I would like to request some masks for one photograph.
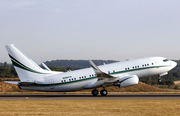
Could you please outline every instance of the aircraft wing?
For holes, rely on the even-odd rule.
[[[109,84],[111,84],[111,86],[114,82],[118,81],[119,78],[118,77],[114,77],[106,73],[101,71],[90,59],[89,62],[91,65],[91,66],[93,69],[98,79],[99,80],[89,83],[83,87],[87,89],[88,88],[92,88],[101,86],[105,86]]]
[[[97,76],[98,80],[87,84],[87,85],[84,86],[84,88],[90,88],[103,87],[110,86],[112,85],[122,87],[120,88],[130,86],[138,84],[139,80],[138,76],[136,75],[132,75],[126,74],[118,75],[118,77],[115,77],[108,74],[104,72],[102,72],[91,60],[89,61],[93,69]]]

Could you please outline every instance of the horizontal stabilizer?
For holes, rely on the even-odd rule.
[[[18,85],[20,81],[2,81],[5,83],[15,84]]]
[[[14,81],[4,81],[2,82],[7,83],[14,84],[22,86],[27,86],[32,85],[37,83],[33,82],[26,82]]]

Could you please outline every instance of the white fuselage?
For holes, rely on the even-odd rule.
[[[37,80],[35,80],[36,84],[32,86],[20,86],[22,90],[23,89],[29,90],[44,91],[65,92],[71,91],[75,91],[85,89],[100,87],[102,82],[100,80],[98,84],[97,82],[98,78],[97,78],[93,69],[94,68],[84,68],[86,69],[82,69],[68,72],[60,73],[55,72],[54,74],[48,75]],[[116,78],[120,79],[124,77],[125,76],[132,75],[136,75],[140,78],[156,75],[160,75],[169,71],[177,65],[174,61],[167,60],[166,58],[160,57],[148,57],[146,58],[142,58],[113,63],[99,66],[98,67],[101,71],[106,73]],[[96,86],[90,86],[95,84],[96,82]],[[114,85],[112,84],[110,85],[106,85],[109,86]],[[101,80],[104,81],[108,81],[106,80]]]

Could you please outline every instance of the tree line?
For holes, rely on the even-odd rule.
[[[11,64],[9,64],[6,62],[2,63],[0,63],[0,78],[13,78],[18,77],[16,72],[14,68]]]
[[[90,67],[90,64],[88,60],[51,60],[53,61],[49,61],[43,62],[48,66],[50,66],[58,68],[64,68],[68,70],[69,69],[75,69],[73,70],[80,69]],[[109,64],[110,63],[116,62],[118,61],[112,60],[93,60],[93,62],[97,65]]]

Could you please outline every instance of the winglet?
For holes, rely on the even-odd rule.
[[[101,74],[102,72],[94,63],[94,61],[93,63],[90,59],[89,62],[91,66],[94,70],[96,74]]]
[[[98,80],[100,80],[106,78],[114,78],[114,77],[107,74],[103,72],[90,60],[89,61],[90,64],[94,70],[95,74],[96,73]]]

